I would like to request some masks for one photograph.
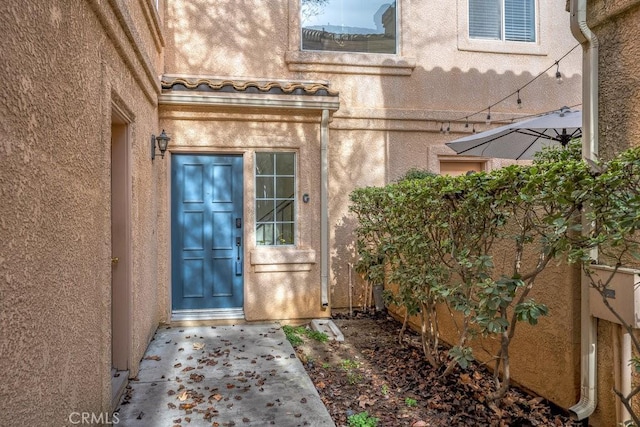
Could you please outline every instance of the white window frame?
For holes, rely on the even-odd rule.
[[[301,50],[304,51],[335,52],[359,53],[370,54],[396,55],[399,50],[399,42],[401,35],[397,32],[400,28],[398,24],[399,18],[398,0],[389,0],[387,1],[395,1],[394,12],[394,29],[395,33],[393,41],[393,52],[377,52],[355,51],[335,49],[336,50],[328,49],[304,49],[304,40],[301,40]],[[333,41],[329,41],[328,47],[337,46],[340,42],[339,38]],[[345,22],[346,25],[351,24],[351,22]],[[366,0],[367,2],[371,2],[373,0]],[[300,0],[300,2],[304,2],[304,0]],[[388,0],[382,0],[383,2]],[[335,21],[333,24],[336,25]]]
[[[302,51],[300,7],[300,0],[289,0],[289,44],[285,59],[290,71],[301,71],[334,72],[350,74],[397,75],[410,76],[416,66],[416,58],[411,44],[410,23],[411,0],[397,0],[396,7],[396,23],[399,33],[396,42],[396,54],[365,53],[357,52],[311,51]]]
[[[479,39],[491,40],[512,41],[526,43],[535,43],[537,39],[536,23],[537,17],[535,12],[536,6],[536,0],[493,0],[490,1],[498,4],[498,13],[491,18],[497,18],[499,21],[490,23],[491,24],[497,24],[500,29],[499,38],[493,38],[473,37],[471,34],[471,19],[469,19],[469,25],[468,29],[470,38]],[[533,28],[533,40],[516,40],[507,38],[507,2],[523,4],[525,1],[528,3],[533,3],[533,22],[529,19],[527,23],[526,22],[528,28],[530,24]],[[471,15],[471,2],[476,0],[469,0],[469,15]],[[483,23],[488,21],[487,19],[483,19]],[[475,9],[481,13],[481,10]]]
[[[261,150],[254,153],[254,184],[256,189],[254,197],[254,201],[255,207],[254,211],[256,216],[255,221],[255,243],[257,247],[295,247],[298,243],[298,223],[299,221],[297,209],[297,188],[299,179],[298,176],[298,153],[294,151]],[[293,185],[294,189],[292,200],[293,204],[292,209],[293,222],[292,238],[293,242],[280,244],[276,243],[270,244],[258,243],[258,227],[262,224],[272,223],[275,230],[278,223],[289,223],[289,221],[278,221],[275,212],[273,220],[269,221],[259,222],[257,205],[259,200],[270,200],[268,199],[278,200],[276,193],[276,188],[274,182],[274,193],[273,198],[258,197],[258,178],[266,176],[275,178],[280,177],[293,177],[294,181]],[[274,169],[273,175],[258,175],[257,170],[257,157],[261,154],[271,154],[276,155],[289,154],[294,156],[294,168],[293,175],[278,175],[276,170]],[[274,240],[278,237],[274,235]],[[281,200],[290,200],[284,198]]]
[[[549,49],[546,45],[542,34],[540,22],[541,11],[540,10],[541,0],[535,0],[534,10],[535,16],[535,21],[534,28],[536,39],[534,42],[528,42],[504,40],[504,0],[502,0],[501,12],[502,16],[502,39],[500,40],[471,38],[469,34],[469,0],[458,0],[458,26],[457,30],[458,36],[458,49],[464,51],[519,54],[544,56],[549,54]]]

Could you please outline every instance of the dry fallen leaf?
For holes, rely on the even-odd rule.
[[[181,394],[179,394],[177,398],[181,401],[185,401],[188,397],[188,395],[187,390],[183,390]]]
[[[536,397],[528,401],[528,403],[530,406],[534,406],[539,404],[545,399],[541,397]]]
[[[195,382],[200,382],[204,379],[204,375],[201,375],[193,373],[193,374],[190,375],[190,379]]]
[[[368,404],[369,406],[375,404],[377,400],[375,399],[371,399],[370,397],[363,395],[362,395],[358,397],[359,405],[360,407],[364,409]]]
[[[197,342],[193,343],[193,349],[196,350],[201,350],[205,347],[205,343],[203,342]]]
[[[145,360],[151,360],[160,361],[161,359],[160,357],[156,355],[151,355],[153,356],[149,356],[145,357]]]

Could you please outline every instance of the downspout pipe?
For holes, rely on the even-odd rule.
[[[329,135],[328,131],[329,113],[329,109],[322,109],[320,131],[321,153],[321,253],[320,257],[321,267],[321,300],[322,308],[325,309],[329,306],[328,295],[328,272],[329,268],[328,259],[329,255],[328,248],[329,237],[328,214],[328,151]]]
[[[620,361],[620,374],[621,372],[620,381],[620,391],[625,396],[629,396],[632,391],[632,376],[633,376],[631,364],[630,362],[633,356],[632,349],[632,343],[631,336],[628,331],[621,327],[622,333]],[[625,406],[619,402],[621,418],[620,421],[624,426],[624,423],[631,419],[631,415]]]
[[[598,153],[598,42],[597,38],[587,25],[587,0],[570,0],[570,25],[573,36],[583,45],[583,77],[582,88],[583,108],[582,153],[584,158],[596,161]],[[590,284],[586,275],[581,274],[581,373],[580,400],[568,410],[578,421],[589,417],[595,410],[597,402],[596,388],[597,382],[597,362],[596,358],[597,348],[597,320],[590,314],[589,291]],[[597,250],[590,254],[592,259],[597,260]],[[584,223],[585,233],[589,232],[590,224]]]

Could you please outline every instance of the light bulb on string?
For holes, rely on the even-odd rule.
[[[468,117],[465,117],[465,128],[468,128],[469,126]]]
[[[491,111],[489,106],[488,108],[488,112],[485,123],[488,125],[492,124],[491,123]]]
[[[520,92],[521,91],[517,90],[517,107],[518,109],[522,109],[523,105],[522,104],[522,99],[520,97]]]
[[[447,133],[447,136],[450,132],[450,123],[449,121],[445,132],[446,135]]]
[[[443,127],[444,125],[442,121],[440,129],[440,133],[444,133],[444,129]]]
[[[555,75],[557,84],[562,84],[563,82],[563,78],[561,73],[559,70],[559,63],[560,62],[556,61],[556,65],[557,67]]]
[[[476,131],[475,124],[474,122],[472,129],[472,133],[474,133],[475,135]]]

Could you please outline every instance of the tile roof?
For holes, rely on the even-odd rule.
[[[327,96],[335,97],[339,95],[338,92],[330,89],[327,84],[321,83],[282,82],[272,81],[248,81],[226,80],[203,78],[185,78],[181,77],[171,78],[162,77],[161,84],[163,91],[179,91],[192,90],[212,92],[232,92],[292,95]]]

